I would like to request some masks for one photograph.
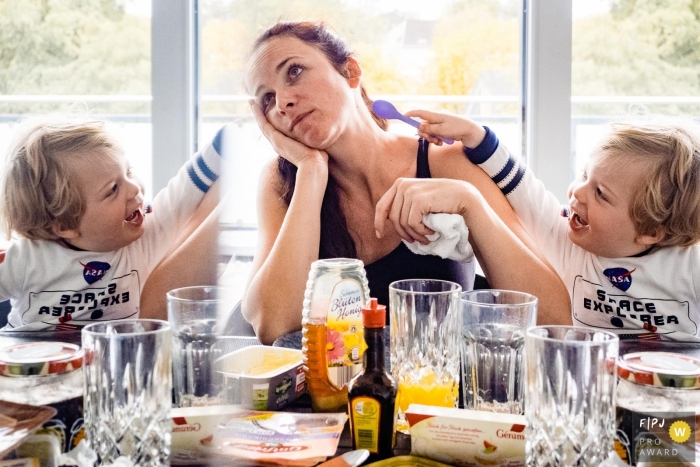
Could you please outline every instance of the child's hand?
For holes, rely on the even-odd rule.
[[[463,145],[469,148],[474,148],[479,145],[485,136],[486,132],[482,126],[471,120],[466,118],[451,114],[439,112],[433,112],[425,110],[413,110],[404,114],[409,117],[418,117],[423,121],[418,129],[419,135],[434,144],[441,145],[443,141],[436,136],[448,137],[457,141],[461,141]]]

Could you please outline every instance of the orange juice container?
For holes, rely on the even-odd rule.
[[[369,300],[369,290],[363,262],[357,259],[335,258],[316,261],[312,264],[306,289],[302,316],[302,350],[307,389],[311,397],[313,412],[346,412],[348,403],[348,382],[362,370],[362,359],[365,346],[362,321],[362,308]]]

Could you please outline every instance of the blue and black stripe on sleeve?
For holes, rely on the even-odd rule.
[[[486,133],[485,137],[477,147],[472,149],[465,146],[463,147],[463,151],[469,160],[473,163],[479,165],[487,161],[493,154],[496,150],[499,144],[499,140],[493,131],[489,127],[484,126]]]
[[[509,195],[521,182],[525,173],[526,167],[523,165],[517,163],[517,168],[513,177],[505,186],[501,187],[501,190],[504,195]],[[512,161],[513,156],[509,157]]]
[[[490,178],[498,185],[504,195],[509,195],[521,182],[525,173],[526,167],[518,162],[518,161],[513,155],[509,154],[509,158],[501,170]],[[477,147],[472,149],[463,146],[463,151],[469,160],[473,163],[479,165],[483,164],[489,160],[491,156],[495,153],[499,145],[499,140],[493,131],[489,128],[485,126],[486,134],[483,140]],[[504,186],[499,185],[508,179]]]
[[[201,191],[206,193],[219,176],[208,166],[203,156],[202,152],[200,152],[191,160],[186,164],[186,169],[192,183]],[[226,127],[222,127],[217,133],[212,142],[212,147],[220,157],[224,130]],[[203,150],[206,151],[207,147]]]

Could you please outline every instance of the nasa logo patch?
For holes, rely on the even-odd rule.
[[[86,264],[80,263],[83,267],[83,276],[88,284],[92,284],[100,280],[111,267],[108,263],[101,262],[97,261],[93,261]]]
[[[603,271],[605,275],[611,283],[613,287],[615,287],[623,291],[627,291],[632,284],[632,274],[636,269],[636,268],[630,271],[624,268],[610,268]]]

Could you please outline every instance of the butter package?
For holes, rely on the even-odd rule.
[[[210,444],[217,426],[232,416],[241,411],[241,407],[225,405],[213,406],[175,408],[171,409],[171,465],[192,465],[201,464],[205,454],[202,448]]]
[[[410,426],[411,444],[411,454],[430,458],[444,463],[468,467],[486,466],[525,467],[525,417],[521,415],[506,414],[411,404],[407,410],[406,417]]]
[[[254,345],[237,350],[222,357],[217,362],[217,369],[223,378],[223,395],[227,404],[239,404],[251,409],[274,411],[281,409],[305,392],[305,375],[303,369],[302,352],[298,350],[260,345]]]
[[[313,414],[305,413],[271,412],[250,411],[238,406],[210,406],[172,409],[171,465],[218,464],[242,464],[259,463],[306,467],[314,465],[335,454],[348,415],[340,413]]]

